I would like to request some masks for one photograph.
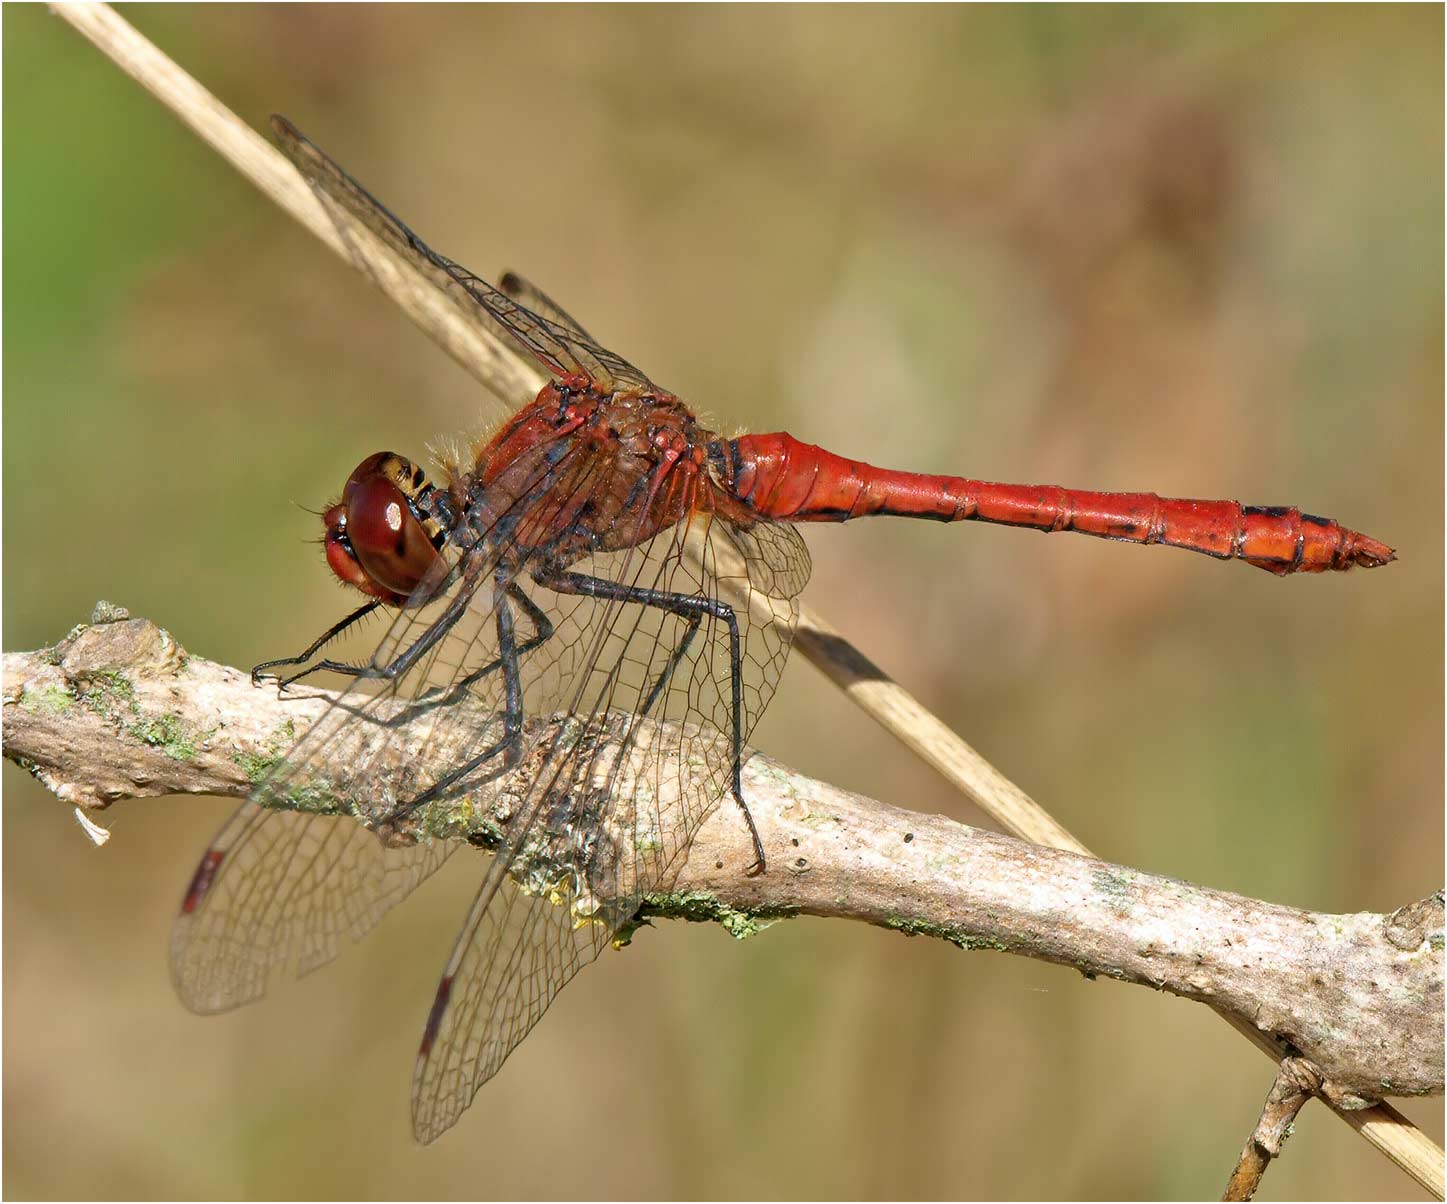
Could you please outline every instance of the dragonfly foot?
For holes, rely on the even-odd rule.
[[[766,858],[757,832],[754,827],[752,817],[745,812],[748,819],[750,829],[753,840],[755,859],[745,871],[746,877],[753,877],[763,874],[766,868]]]
[[[283,677],[279,673],[271,671],[264,664],[251,669],[250,676],[251,684],[255,687],[259,687],[265,684],[274,683],[279,694],[285,693],[289,685],[304,673]]]

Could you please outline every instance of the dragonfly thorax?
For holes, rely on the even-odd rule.
[[[635,391],[605,392],[585,380],[569,378],[548,383],[536,398],[477,448],[470,472],[453,472],[451,499],[476,532],[490,532],[506,557],[520,562],[540,555],[555,564],[568,564],[589,553],[635,547],[682,520],[694,503],[709,438],[686,405],[670,394]]]

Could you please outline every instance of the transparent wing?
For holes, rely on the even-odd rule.
[[[337,956],[343,933],[357,940],[461,846],[428,833],[420,820],[401,832],[389,823],[401,805],[435,785],[445,770],[474,756],[483,741],[494,738],[500,706],[496,644],[481,634],[496,617],[489,572],[498,551],[479,544],[460,553],[452,551],[423,590],[450,574],[458,579],[436,604],[400,611],[372,659],[385,665],[435,624],[440,613],[455,605],[462,613],[440,642],[409,674],[390,681],[354,680],[217,834],[194,873],[173,932],[171,956],[173,983],[186,1006],[201,1013],[225,1010],[259,998],[278,974],[305,974]],[[561,462],[555,482],[561,493],[588,487],[593,474],[576,455]]]
[[[386,848],[376,834],[345,818],[268,810],[248,801],[232,816],[207,849],[188,888],[171,940],[171,968],[176,991],[191,1011],[206,1014],[227,1010],[263,996],[272,978],[289,971],[299,977],[335,958],[345,936],[358,941],[394,906],[437,869],[458,846],[441,842]]]
[[[605,924],[579,923],[569,909],[544,896],[528,894],[512,880],[502,879],[490,899],[480,895],[438,988],[413,1076],[413,1133],[420,1142],[429,1143],[456,1123],[482,1083],[488,1080],[540,1018],[562,987],[608,943],[613,933]]]
[[[518,343],[555,376],[584,375],[608,393],[629,386],[656,393],[658,387],[626,360],[596,343],[574,323],[556,321],[521,304],[462,266],[430,248],[417,235],[284,117],[275,114],[270,121],[278,144],[323,201],[340,207],[453,299],[461,316],[494,337],[500,332]]]
[[[499,287],[508,297],[559,326],[572,332],[574,336],[590,343],[596,342],[583,326],[537,286],[519,274],[508,270],[499,280]]]
[[[577,576],[609,581],[640,598],[664,594],[708,604],[726,598],[739,629],[737,660],[729,622],[701,607],[689,615],[618,597],[607,603],[556,592],[548,603],[556,627],[550,654],[537,660],[533,684],[572,719],[535,758],[538,768],[518,806],[441,977],[412,1079],[414,1131],[420,1141],[429,1142],[453,1124],[566,982],[632,919],[644,894],[667,886],[702,822],[729,793],[734,763],[733,674],[740,673],[741,738],[764,708],[782,669],[809,566],[805,546],[791,527],[762,524],[746,531],[704,514],[626,554],[594,557],[573,569]]]
[[[567,980],[634,917],[641,895],[667,885],[703,820],[730,792],[737,754],[781,674],[809,565],[803,543],[791,527],[760,523],[745,530],[700,507],[662,534],[645,537],[646,506],[602,548],[580,518],[618,496],[613,459],[581,440],[535,448],[533,465],[517,465],[512,503],[481,496],[458,524],[472,535],[465,547],[450,542],[414,604],[400,610],[373,657],[374,666],[405,664],[406,670],[384,679],[358,679],[319,719],[254,797],[269,807],[351,812],[361,822],[335,820],[379,844],[370,827],[425,850],[463,833],[495,854],[481,863],[481,887],[436,994],[414,1077],[414,1125],[427,1141],[453,1122]],[[244,963],[275,960],[275,942],[311,920],[266,903],[264,921],[231,949]],[[277,870],[269,878],[240,872],[252,907]],[[325,863],[305,851],[279,865]],[[632,492],[654,497],[659,483],[644,480]],[[309,909],[310,892],[286,893]]]

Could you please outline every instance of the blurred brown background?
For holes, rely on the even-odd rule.
[[[1388,910],[1436,889],[1443,874],[1443,14],[1437,6],[1272,8],[137,8],[137,25],[255,126],[284,111],[443,250],[489,276],[511,266],[537,279],[604,339],[728,429],[777,429],[900,468],[1304,505],[1394,543],[1402,561],[1374,574],[1293,581],[1178,553],[996,529],[879,523],[807,532],[817,565],[808,600],[1103,855],[1142,868],[1317,910]],[[165,954],[170,919],[197,855],[231,803],[178,798],[117,807],[110,846],[91,849],[64,808],[8,763],[4,811],[5,1195],[12,1197],[1215,1196],[1258,1110],[1271,1066],[1203,1007],[1064,970],[839,923],[799,920],[737,945],[718,928],[664,924],[582,975],[442,1143],[414,1147],[407,1112],[410,1063],[433,986],[476,873],[463,857],[332,968],[228,1017],[195,1019],[171,997]],[[500,411],[436,349],[70,30],[40,7],[4,9],[5,648],[51,643],[104,596],[163,623],[194,653],[244,666],[298,647],[348,605],[319,558],[314,517],[363,454],[476,431]],[[895,803],[979,823],[981,818],[796,658],[754,743],[804,771]],[[1414,1197],[1416,1187],[1321,1107],[1310,1107],[1261,1198]],[[1441,1140],[1441,1104],[1407,1101],[1404,1109]]]

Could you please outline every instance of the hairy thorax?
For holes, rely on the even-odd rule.
[[[451,474],[450,489],[459,514],[466,514],[478,532],[505,549],[503,558],[532,559],[541,554],[560,567],[593,552],[619,551],[638,546],[699,510],[714,510],[727,501],[708,474],[709,448],[716,436],[701,427],[688,407],[671,394],[630,391],[603,393],[584,380],[549,382],[539,395],[478,449],[471,470]]]

